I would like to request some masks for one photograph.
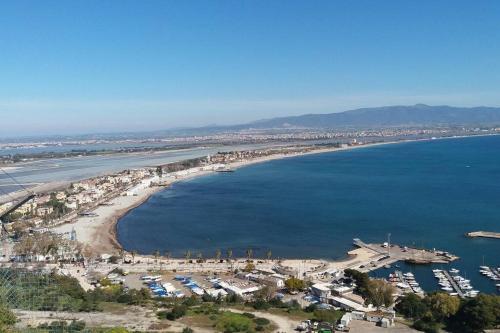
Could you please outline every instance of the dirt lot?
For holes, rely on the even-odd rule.
[[[387,332],[392,333],[417,333],[417,331],[402,324],[398,323],[393,327],[389,328],[382,328],[375,325],[375,323],[364,321],[353,320],[349,325],[350,329],[350,333],[383,333]]]

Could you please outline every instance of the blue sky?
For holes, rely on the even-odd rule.
[[[0,105],[2,136],[160,129],[173,127],[236,123],[283,115],[335,112],[359,107],[419,103],[468,106],[477,105],[500,106],[500,1],[275,1],[271,0],[259,1],[34,1],[0,1]]]

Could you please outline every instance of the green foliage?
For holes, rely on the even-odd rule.
[[[431,321],[423,319],[420,319],[415,322],[413,326],[415,329],[428,333],[439,333],[441,330],[441,325],[438,323]]]
[[[76,332],[88,332],[90,331],[85,329],[86,325],[84,321],[73,321],[69,324],[65,321],[54,321],[48,324],[46,323],[39,325],[37,331],[41,330],[50,333],[55,333]],[[110,332],[110,330],[106,330],[106,332]],[[119,333],[117,330],[115,333]]]
[[[397,303],[395,307],[395,310],[406,318],[411,319],[417,320],[423,318],[429,311],[429,307],[425,301],[420,297],[412,293],[409,293],[399,298]]]
[[[183,333],[194,333],[194,332],[191,328],[187,327],[183,329],[182,332]]]
[[[14,325],[16,322],[16,317],[12,311],[3,305],[0,305],[0,331],[6,327]]]
[[[225,333],[242,332],[246,332],[251,331],[252,327],[252,320],[243,315],[229,312],[224,312],[219,318],[216,324],[216,329]]]
[[[426,301],[428,304],[433,316],[436,321],[440,322],[445,320],[456,314],[458,312],[460,305],[460,300],[456,297],[452,296],[448,294],[439,292],[440,293],[432,293],[426,297]]]
[[[310,312],[309,313],[313,312],[317,309],[317,305],[312,303],[310,304],[304,308],[305,313],[306,312]]]
[[[288,290],[290,291],[294,291],[301,290],[305,288],[305,283],[303,280],[293,277],[291,277],[285,281],[285,285]]]
[[[270,324],[270,321],[268,319],[259,317],[254,319],[254,323],[260,326],[265,326]]]
[[[366,287],[367,297],[366,302],[372,304],[377,307],[383,306],[388,307],[393,304],[393,295],[395,292],[395,288],[388,283],[382,280],[369,280]]]
[[[450,317],[449,323],[452,330],[458,332],[459,329],[462,329],[462,332],[481,332],[486,329],[496,328],[494,327],[500,324],[500,296],[492,295],[486,295],[480,294],[475,298],[467,300],[461,304],[460,308],[454,316]]]
[[[369,277],[367,273],[360,272],[356,270],[352,269],[346,269],[344,272],[345,276],[354,280],[356,284],[356,288],[355,291],[365,299],[369,298],[369,281],[370,281]]]
[[[319,321],[322,321],[330,323],[335,323],[342,317],[343,313],[342,311],[332,310],[322,310],[318,309],[313,312],[314,316],[314,320],[315,319]]]
[[[226,302],[229,304],[239,304],[244,302],[242,301],[244,301],[242,297],[236,294],[230,293],[226,298]]]
[[[116,328],[112,328],[105,331],[105,333],[128,333],[130,332],[126,329],[122,327],[114,327]]]
[[[252,304],[253,308],[257,310],[266,310],[270,308],[270,304],[268,302],[261,298],[257,298]]]
[[[438,332],[441,327],[445,326],[447,331],[465,333],[472,333],[481,332],[486,329],[494,328],[500,324],[500,296],[481,294],[474,298],[461,301],[456,297],[441,293],[433,293],[421,298],[412,294],[401,297],[395,307],[395,310],[407,318],[415,320],[414,325],[415,328],[426,332]]]
[[[185,315],[186,315],[187,309],[188,309],[186,305],[175,305],[172,309],[171,311],[166,314],[166,319],[173,321],[182,317]]]

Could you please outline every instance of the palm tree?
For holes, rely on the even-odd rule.
[[[271,261],[272,255],[272,251],[269,249],[266,254],[268,262],[270,259]]]
[[[155,250],[153,253],[155,265],[158,263],[158,259],[160,256],[160,252],[159,250]],[[160,271],[161,269],[161,263],[160,265]]]
[[[247,260],[250,260],[252,258],[253,254],[253,250],[250,248],[249,247],[246,251]]]
[[[137,255],[137,251],[136,250],[132,250],[131,252],[132,260],[132,264],[136,263],[135,262],[135,256]]]
[[[119,249],[119,256],[123,264],[124,258],[124,251],[123,249]]]
[[[197,257],[198,261],[200,261],[201,262],[203,258],[203,256],[202,252],[198,252]]]
[[[219,249],[217,249],[215,254],[216,258],[216,261],[219,262],[221,257],[221,250]]]
[[[167,261],[167,263],[170,258],[171,254],[169,250],[166,250],[164,253],[164,255]]]
[[[185,253],[185,257],[186,261],[189,261],[191,257],[191,251],[189,250],[188,249]]]
[[[231,261],[233,254],[233,253],[232,249],[228,249],[227,252],[227,258],[230,262]]]

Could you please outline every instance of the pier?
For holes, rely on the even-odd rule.
[[[404,261],[415,264],[426,264],[437,263],[446,264],[459,258],[445,251],[432,250],[411,248],[409,247],[387,243],[383,244],[371,243],[373,244],[366,243],[358,238],[353,239],[353,244],[358,247],[366,249],[376,254],[372,259],[369,264],[365,264],[361,269],[367,271],[373,270],[398,261]]]
[[[500,232],[479,231],[473,231],[475,232],[470,232],[466,234],[469,237],[474,238],[478,237],[487,238],[493,238],[500,239]]]
[[[456,282],[451,276],[448,271],[444,270],[442,271],[450,283],[452,287],[458,295],[461,298],[465,298],[465,296],[464,294]]]

